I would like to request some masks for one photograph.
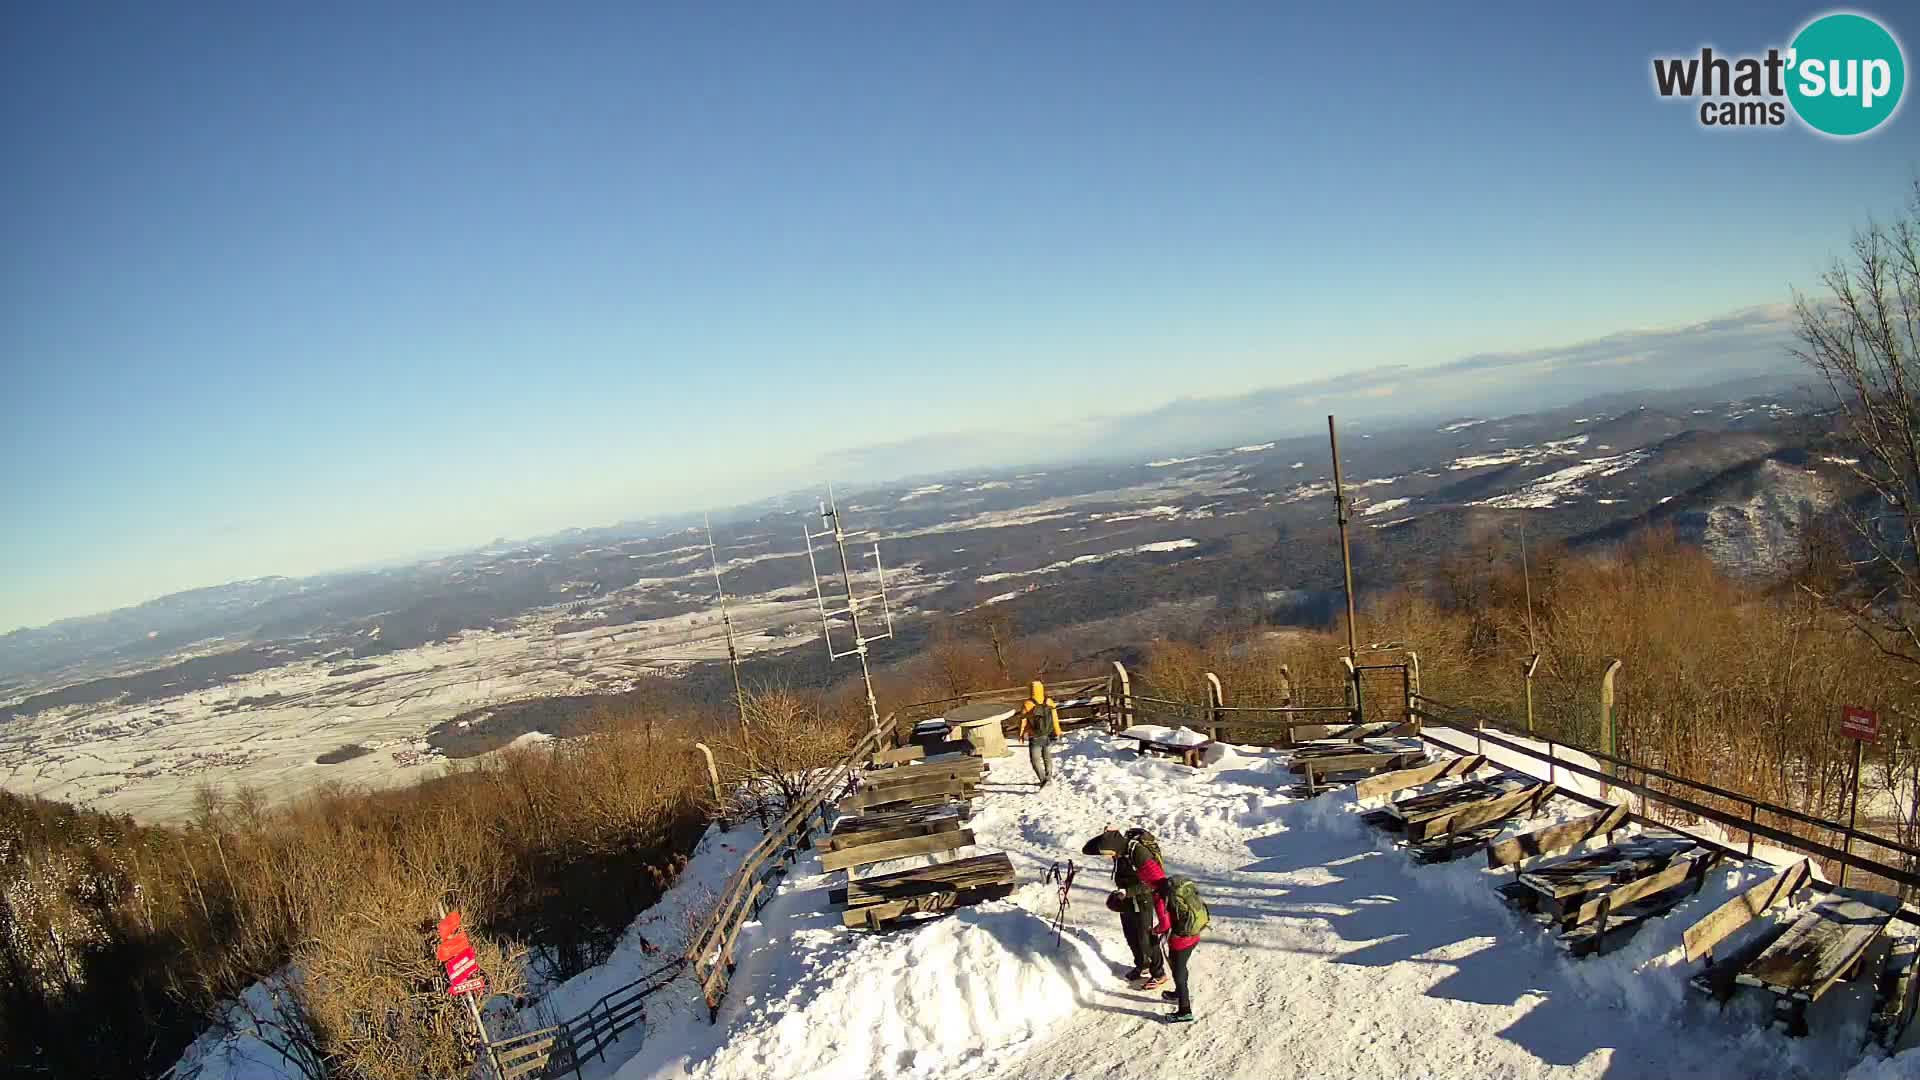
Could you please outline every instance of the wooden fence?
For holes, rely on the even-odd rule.
[[[802,850],[810,849],[813,830],[824,827],[827,810],[876,752],[891,745],[898,715],[890,715],[876,728],[868,732],[840,761],[818,772],[804,795],[790,806],[784,818],[764,835],[722,887],[713,913],[696,933],[684,957],[708,1005],[710,1021],[716,1020],[735,962],[734,951],[741,926],[758,912],[770,890]]]

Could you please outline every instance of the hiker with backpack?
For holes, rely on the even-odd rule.
[[[1147,990],[1164,986],[1167,980],[1165,962],[1158,937],[1152,932],[1157,916],[1165,913],[1151,883],[1166,878],[1157,840],[1145,829],[1133,828],[1123,833],[1110,827],[1083,846],[1083,855],[1104,855],[1113,860],[1115,889],[1108,897],[1108,907],[1119,914],[1134,964],[1126,976],[1134,990]]]
[[[1190,957],[1209,921],[1209,914],[1195,884],[1185,877],[1168,877],[1162,876],[1151,883],[1155,891],[1156,907],[1159,920],[1154,928],[1154,934],[1168,936],[1167,956],[1175,987],[1173,992],[1162,991],[1161,998],[1177,1006],[1167,1019],[1171,1024],[1194,1021],[1190,992],[1189,973]],[[1159,872],[1160,868],[1156,863],[1153,868]]]
[[[1030,762],[1040,788],[1044,788],[1051,778],[1052,764],[1052,744],[1062,733],[1057,703],[1048,696],[1042,682],[1036,680],[1031,683],[1030,696],[1022,705],[1020,715],[1020,737],[1027,739]]]

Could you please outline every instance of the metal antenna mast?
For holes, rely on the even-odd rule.
[[[711,528],[710,515],[703,514],[708,542],[710,558],[724,630],[729,662],[732,671],[738,716],[744,732],[748,726],[740,668],[740,660],[733,626],[727,604]]]
[[[1352,517],[1352,505],[1346,497],[1346,479],[1340,475],[1340,438],[1332,428],[1332,416],[1327,417],[1327,445],[1332,452],[1332,507],[1335,521],[1340,525],[1340,569],[1346,573],[1346,663],[1354,672],[1354,713],[1359,713],[1359,646],[1356,639],[1354,612],[1354,549],[1346,540],[1346,521]]]
[[[879,716],[868,660],[868,644],[892,637],[893,625],[885,591],[884,574],[877,541],[873,546],[880,609],[887,628],[885,632],[869,637],[862,632],[859,613],[861,607],[873,599],[856,597],[853,573],[846,545],[846,533],[829,483],[827,500],[821,503],[819,511],[823,526],[823,536],[829,531],[838,551],[846,597],[846,608],[830,611],[826,606],[814,554],[815,535],[802,525],[826,644],[832,661],[854,654],[860,660],[871,724],[876,733],[879,728]],[[847,615],[854,640],[853,648],[845,650],[836,649],[831,634],[831,619],[841,614]]]

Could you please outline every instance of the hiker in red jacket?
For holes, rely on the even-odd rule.
[[[1178,1006],[1167,1020],[1172,1023],[1192,1022],[1194,1018],[1189,989],[1189,961],[1191,952],[1200,940],[1199,930],[1205,926],[1205,915],[1201,914],[1199,926],[1192,927],[1190,933],[1174,934],[1175,880],[1168,877],[1159,863],[1150,863],[1142,869],[1141,881],[1152,889],[1156,918],[1152,931],[1156,937],[1167,936],[1167,958],[1175,986],[1172,992],[1162,991],[1162,999]]]

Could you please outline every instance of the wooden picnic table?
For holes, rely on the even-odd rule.
[[[1597,851],[1554,860],[1521,872],[1516,880],[1534,893],[1536,909],[1555,918],[1577,908],[1591,896],[1616,885],[1659,874],[1677,857],[1697,846],[1695,839],[1665,830],[1650,830]]]
[[[829,901],[843,906],[843,926],[875,928],[908,914],[940,912],[1010,895],[1016,879],[1009,855],[1001,852],[862,879],[830,892]]]
[[[1198,743],[1176,743],[1164,741],[1147,735],[1124,735],[1138,742],[1138,752],[1142,755],[1152,752],[1165,754],[1179,758],[1189,767],[1197,769],[1204,767],[1204,757],[1206,750],[1214,746],[1214,739],[1205,739]]]
[[[1534,791],[1545,784],[1536,778],[1515,773],[1505,773],[1483,780],[1474,780],[1388,804],[1384,809],[1389,817],[1396,820],[1410,841],[1419,841],[1448,830],[1451,824],[1463,827],[1490,822],[1489,813],[1502,817],[1518,809]]]
[[[1782,935],[1743,968],[1735,978],[1738,983],[1767,990],[1776,996],[1775,1019],[1797,1035],[1806,1034],[1805,1007],[1819,999],[1861,961],[1868,949],[1886,928],[1900,908],[1897,898],[1864,890],[1842,889],[1822,899],[1798,919]]]

